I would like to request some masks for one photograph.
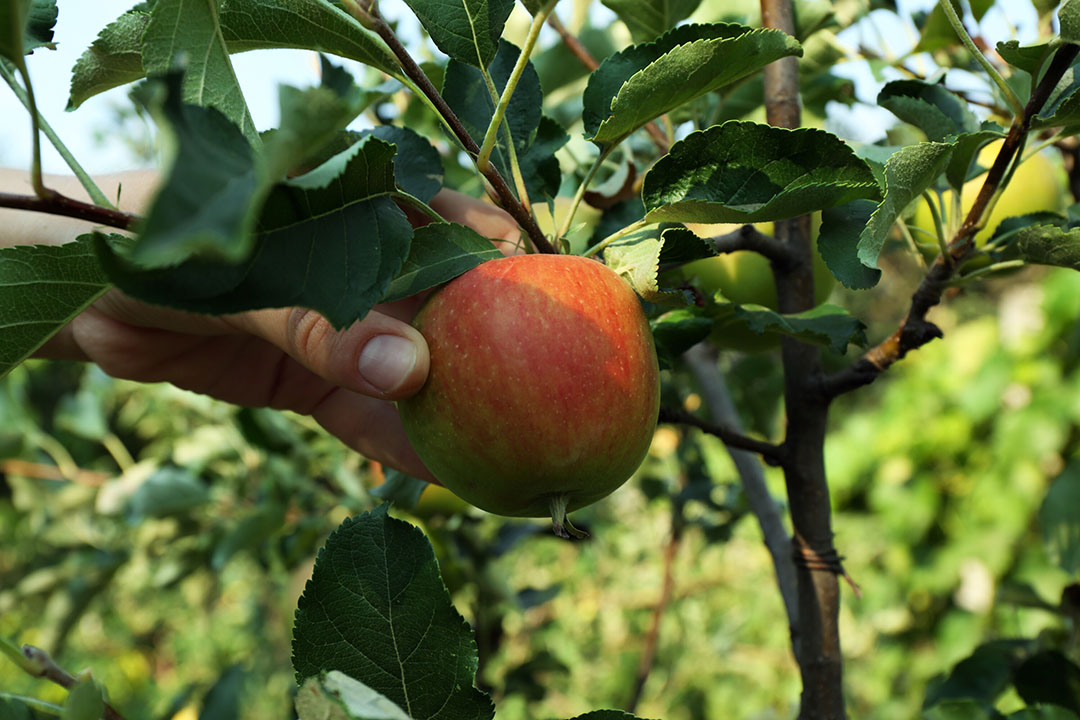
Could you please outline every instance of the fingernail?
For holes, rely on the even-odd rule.
[[[413,342],[396,335],[378,335],[367,342],[360,355],[358,363],[360,373],[366,381],[382,392],[388,394],[393,393],[404,383],[417,364],[417,350]]]

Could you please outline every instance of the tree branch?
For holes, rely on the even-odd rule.
[[[783,463],[783,448],[777,445],[745,436],[728,425],[712,423],[702,419],[693,414],[678,408],[660,407],[659,422],[667,424],[681,424],[697,428],[718,438],[730,447],[755,453],[761,456],[768,465],[778,466]]]
[[[475,160],[479,157],[480,148],[427,76],[396,37],[392,28],[372,8],[364,20],[386,43],[397,59],[405,73],[434,105],[466,152]],[[481,172],[490,185],[500,206],[510,214],[525,231],[533,245],[540,253],[558,253],[547,239],[533,216],[517,199],[494,165],[488,163]]]
[[[784,377],[784,399],[787,424],[783,467],[793,530],[801,548],[821,558],[837,557],[833,544],[830,497],[824,455],[829,403],[821,391],[822,368],[819,348],[784,337],[781,348]],[[839,626],[840,599],[837,561],[836,566],[796,562],[799,633],[796,654],[802,681],[799,720],[841,720],[846,717]],[[814,284],[809,216],[804,216],[775,224],[775,236],[792,253],[793,263],[772,262],[780,313],[793,314],[814,307]],[[775,127],[796,128],[801,125],[798,62],[794,57],[781,59],[764,68],[764,92],[767,122]],[[795,35],[793,0],[761,0],[763,26]]]
[[[927,319],[928,312],[939,303],[957,269],[975,249],[974,236],[984,224],[1001,182],[1025,140],[1032,120],[1042,108],[1066,70],[1070,67],[1080,51],[1080,45],[1063,45],[1055,55],[1046,73],[1024,108],[1023,118],[1012,125],[995,161],[988,172],[984,184],[960,227],[948,246],[948,254],[940,254],[913,295],[909,311],[896,330],[849,367],[825,379],[821,389],[831,399],[871,383],[893,364],[908,354],[942,335],[941,329]]]
[[[785,244],[759,231],[752,224],[746,224],[732,232],[711,238],[718,253],[730,253],[745,250],[749,250],[757,253],[776,263],[791,263],[794,259],[794,255]]]
[[[73,199],[45,187],[43,196],[29,196],[7,193],[0,193],[0,207],[5,207],[70,217],[124,230],[131,230],[135,223],[139,220],[139,216]]]
[[[799,648],[797,580],[791,549],[791,540],[785,527],[780,507],[767,487],[762,466],[756,457],[749,452],[728,445],[728,451],[739,475],[743,491],[762,531],[764,543],[772,559],[778,587],[785,606],[793,648],[797,657]],[[696,380],[710,417],[715,424],[731,428],[736,432],[741,432],[740,420],[723,376],[718,368],[715,350],[703,343],[690,348],[683,356]]]
[[[76,678],[59,666],[45,651],[30,645],[23,645],[22,652],[28,663],[33,666],[33,671],[27,670],[34,676],[46,679],[68,690],[76,686],[79,682]],[[107,701],[104,705],[103,720],[125,720]]]

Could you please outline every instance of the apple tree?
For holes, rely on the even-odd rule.
[[[846,718],[840,593],[859,591],[835,545],[826,445],[831,410],[842,397],[888,379],[889,368],[944,335],[932,311],[961,292],[1035,264],[1080,270],[1080,221],[1062,197],[1002,215],[994,211],[1046,148],[1059,148],[1077,168],[1076,132],[1080,127],[1080,5],[1036,3],[1043,35],[1032,45],[1009,40],[991,48],[967,30],[992,4],[943,2],[918,18],[920,49],[980,80],[979,92],[957,88],[946,73],[889,81],[875,99],[903,129],[874,144],[850,142],[823,128],[828,102],[851,101],[851,83],[838,73],[837,33],[889,2],[764,0],[752,14],[720,3],[603,0],[620,22],[620,33],[567,31],[556,0],[521,0],[530,21],[516,37],[506,28],[514,0],[404,0],[419,33],[374,0],[147,0],[109,23],[73,68],[69,108],[107,89],[131,84],[131,103],[153,119],[166,147],[159,192],[140,215],[122,212],[68,152],[38,112],[31,79],[34,58],[53,44],[57,0],[0,0],[0,74],[23,102],[34,130],[33,195],[0,193],[0,206],[90,220],[101,229],[58,245],[0,248],[0,373],[8,373],[111,288],[151,304],[213,316],[281,306],[309,308],[343,330],[381,303],[413,297],[508,265],[486,237],[442,218],[430,203],[445,185],[488,198],[517,222],[524,262],[546,255],[581,255],[636,298],[625,307],[586,293],[583,279],[536,271],[449,311],[450,322],[467,323],[501,303],[520,303],[522,321],[498,336],[516,347],[469,346],[472,329],[448,331],[447,342],[481,357],[403,406],[414,443],[441,481],[480,506],[510,515],[551,514],[560,531],[570,497],[600,500],[636,468],[657,422],[714,435],[733,451],[746,506],[759,522],[772,562],[801,683],[799,718]],[[324,543],[295,611],[291,648],[299,718],[490,719],[497,709],[477,674],[492,623],[468,625],[453,604],[429,538],[382,507],[346,518]],[[992,703],[1013,687],[1026,704],[1010,718],[1076,717],[1080,710],[1080,671],[1074,634],[1071,644],[1042,637],[983,645],[927,695],[931,717],[999,717]],[[231,64],[232,53],[295,47],[320,53],[321,86],[280,89],[280,124],[257,129]],[[126,716],[88,676],[69,674],[51,654],[1,638],[3,652],[22,669],[71,690],[65,707],[28,697],[0,696],[0,710],[91,718]],[[736,354],[753,375],[778,362],[784,422],[773,433],[744,430],[717,360],[720,351]],[[897,323],[859,317],[860,298],[880,290],[897,254],[921,270]],[[483,412],[449,415],[450,386],[468,387],[479,402],[492,375],[539,368],[529,385],[553,389],[516,406],[502,386]],[[656,364],[636,375],[621,398],[588,396],[602,385],[595,370],[621,361],[644,346],[665,371],[656,412]],[[1077,573],[1078,490],[1074,480],[1053,488],[1064,570]],[[41,136],[61,150],[93,202],[83,202],[50,188],[40,169]],[[628,312],[650,331],[564,365],[560,359],[597,343],[587,333]],[[687,504],[709,502],[710,480],[697,473],[680,488],[651,488],[672,500],[672,534],[692,526]],[[765,272],[710,287],[701,268],[738,254]],[[231,535],[229,554],[288,515],[287,497]],[[537,473],[550,478],[560,502],[528,503],[514,481]],[[421,482],[390,470],[381,494],[407,506],[416,502]],[[787,498],[781,507],[764,481],[761,462],[782,472]],[[202,502],[200,483],[159,477],[188,502]],[[598,427],[610,431],[591,447],[559,439]],[[487,567],[481,539],[466,542],[477,567]],[[907,67],[862,48],[876,69]],[[1055,610],[1078,621],[1074,591]],[[588,322],[557,324],[571,303]],[[599,720],[634,716],[600,709],[579,717]],[[687,386],[704,402],[704,413],[682,401]],[[851,307],[824,301],[833,282]],[[536,427],[543,442],[506,435]],[[765,282],[763,297],[740,292]],[[341,59],[363,66],[354,78]]]

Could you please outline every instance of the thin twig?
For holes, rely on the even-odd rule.
[[[710,422],[679,408],[660,407],[659,423],[688,425],[699,429],[722,440],[727,446],[759,454],[769,465],[778,466],[783,463],[783,448],[772,443],[761,441],[745,436],[728,426]]]
[[[984,223],[989,204],[998,191],[1000,183],[1028,132],[1031,121],[1043,107],[1058,82],[1080,51],[1080,45],[1067,44],[1058,50],[1044,76],[1025,107],[1022,119],[1012,125],[995,161],[987,173],[983,186],[963,222],[948,246],[948,253],[941,253],[913,295],[909,312],[894,332],[849,367],[825,379],[822,390],[830,399],[871,383],[893,364],[910,352],[943,335],[940,329],[926,318],[930,310],[941,302],[943,294],[950,286],[955,271],[975,249],[974,236]]]
[[[22,652],[26,659],[35,666],[35,676],[46,679],[68,690],[76,686],[79,682],[76,678],[59,666],[45,651],[30,645],[23,645]],[[104,706],[104,720],[124,720],[122,715],[106,702]]]
[[[462,146],[475,160],[479,154],[480,148],[427,76],[397,38],[393,30],[382,17],[374,13],[374,8],[365,20],[388,46],[398,60],[403,70],[435,107]],[[494,165],[489,164],[482,172],[495,194],[495,198],[499,205],[510,214],[525,231],[536,249],[543,253],[558,253],[547,239],[534,218],[517,199]]]
[[[43,196],[30,196],[0,192],[0,207],[5,207],[70,217],[124,230],[130,230],[140,218],[136,215],[80,201],[46,188]]]

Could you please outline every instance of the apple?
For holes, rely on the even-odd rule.
[[[683,275],[709,297],[719,291],[731,302],[741,305],[760,305],[775,311],[778,307],[776,288],[769,259],[755,252],[744,250],[690,262],[682,267]],[[730,317],[717,320],[710,338],[717,346],[747,352],[763,352],[779,346],[780,335],[773,333],[756,333]],[[814,242],[813,267],[815,286],[815,306],[827,301],[837,282],[816,249],[816,239],[821,222],[819,213],[812,217],[811,229]],[[733,224],[703,225],[687,224],[688,229],[703,237],[713,237],[730,233],[739,229],[741,225]],[[763,222],[754,224],[757,231],[773,236],[773,223]]]
[[[1063,168],[1045,153],[1037,153],[1018,166],[1009,183],[999,198],[985,225],[975,236],[976,245],[981,246],[987,242],[999,224],[1006,218],[1041,211],[1063,212],[1067,205],[1067,186]],[[937,247],[936,233],[930,209],[925,199],[920,199],[909,226],[915,241]],[[985,180],[985,173],[963,184],[961,202],[964,214],[970,208]],[[981,148],[976,162],[982,167],[989,168],[997,156],[1003,141],[997,141]],[[943,206],[947,212],[952,208],[953,191],[946,191],[942,194]],[[959,225],[961,218],[956,220],[955,225]],[[948,224],[944,217],[942,223]]]
[[[418,517],[426,519],[436,516],[449,516],[463,513],[468,511],[470,505],[446,488],[435,484],[429,484],[421,493],[416,505],[410,512]]]
[[[488,261],[458,277],[429,297],[413,322],[427,340],[431,357],[429,379],[416,395],[398,403],[408,440],[440,483],[470,504],[495,514],[520,517],[552,516],[558,534],[570,529],[564,514],[602,499],[625,482],[645,458],[657,421],[659,402],[659,370],[650,329],[637,296],[623,279],[596,260],[567,255],[522,255]]]

